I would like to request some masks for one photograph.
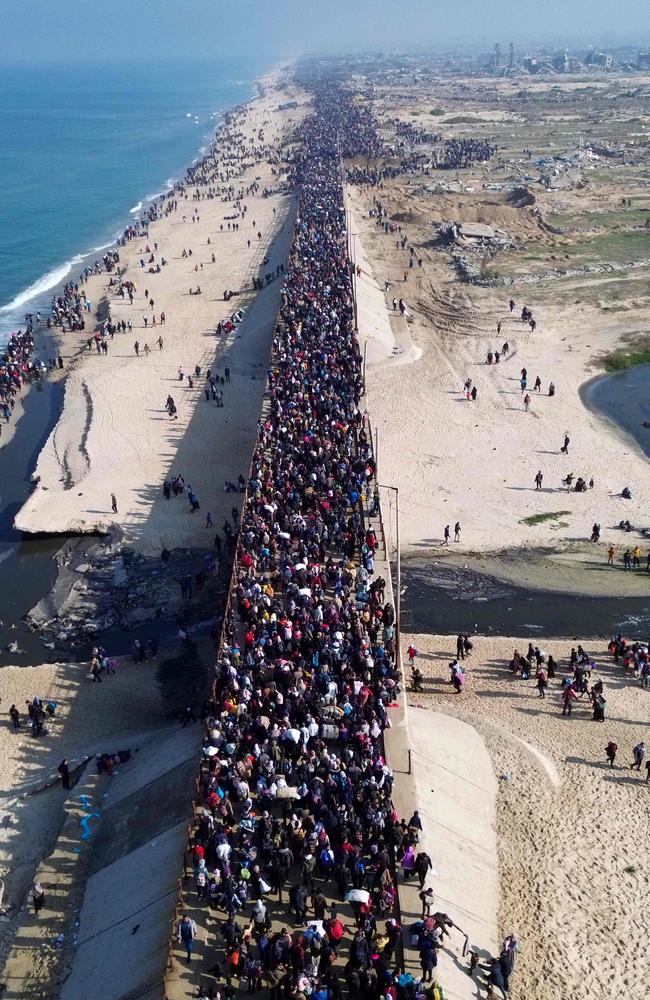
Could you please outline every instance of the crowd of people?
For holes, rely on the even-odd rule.
[[[385,599],[383,579],[374,579],[376,538],[363,501],[371,493],[375,466],[359,403],[362,390],[361,356],[354,330],[351,266],[347,256],[340,153],[363,152],[366,131],[377,141],[365,114],[333,86],[320,85],[315,92],[315,113],[300,127],[301,146],[292,163],[301,196],[274,342],[268,385],[268,407],[261,421],[240,523],[231,613],[226,619],[213,690],[204,710],[205,733],[199,807],[192,845],[197,904],[207,914],[222,911],[216,962],[208,971],[227,985],[206,988],[201,995],[225,995],[236,978],[254,992],[265,981],[274,1000],[286,996],[336,1000],[342,992],[335,960],[344,952],[347,990],[370,998],[415,996],[417,981],[401,972],[396,867],[416,865],[420,817],[400,821],[391,801],[393,775],[384,758],[382,738],[398,688],[394,607]],[[430,915],[431,893],[425,898],[417,945],[424,977],[430,980],[447,915]],[[282,904],[285,891],[293,914],[293,929],[271,927],[271,894]],[[190,963],[198,931],[194,917],[184,912],[177,933]],[[355,926],[348,941],[338,902],[350,904]],[[425,874],[429,866],[421,856],[416,866]]]
[[[24,385],[40,378],[41,374],[40,368],[34,363],[32,356],[34,348],[33,330],[29,324],[25,332],[20,331],[11,335],[4,352],[0,358],[0,415],[8,424],[11,420],[16,400]],[[2,426],[0,422],[0,435]]]

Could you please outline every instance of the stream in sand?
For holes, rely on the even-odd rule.
[[[402,563],[402,629],[406,632],[438,634],[443,633],[476,632],[480,634],[548,638],[574,637],[577,639],[621,633],[647,639],[650,630],[650,597],[620,598],[579,596],[560,592],[526,589],[469,568],[459,568],[439,561],[426,563],[407,560]],[[650,574],[648,574],[648,588],[650,593]]]
[[[646,637],[650,629],[650,598],[583,597],[521,588],[476,571],[406,560],[403,569],[403,630],[434,633],[476,630],[487,634],[543,637],[608,635],[617,631]],[[39,452],[58,419],[63,401],[63,383],[44,382],[41,390],[31,389],[19,405],[23,408],[13,439],[0,450],[0,664],[30,665],[53,661],[61,656],[45,647],[39,635],[29,629],[22,618],[48,593],[58,572],[54,556],[62,544],[62,538],[25,538],[13,528],[13,519],[32,489],[30,478]],[[643,420],[650,420],[650,365],[619,374],[595,379],[584,388],[584,402],[624,427],[650,456],[650,430],[642,427]],[[98,639],[109,644],[113,653],[127,652],[135,635],[117,627]],[[169,635],[176,628],[167,621],[137,630],[139,638]],[[9,653],[7,646],[16,641],[23,654]],[[67,653],[73,659],[87,651],[73,649]],[[621,487],[627,482],[622,462]]]

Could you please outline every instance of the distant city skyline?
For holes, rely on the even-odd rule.
[[[492,51],[497,41],[505,51],[510,42],[523,48],[554,46],[581,48],[627,45],[643,47],[650,43],[650,4],[645,0],[622,0],[614,6],[599,0],[496,0],[490,4],[485,0],[412,0],[406,3],[395,0],[356,0],[324,0],[318,4],[311,0],[190,0],[112,0],[106,3],[70,0],[57,4],[47,0],[2,0],[3,30],[0,36],[0,63],[20,63],[27,68],[32,60],[97,60],[218,57],[238,50],[277,60],[289,59],[301,54],[424,48]]]

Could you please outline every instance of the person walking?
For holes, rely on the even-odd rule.
[[[642,741],[634,747],[633,752],[634,762],[630,765],[632,770],[636,768],[639,773],[641,768],[645,754],[645,743]]]
[[[536,490],[541,490],[542,487],[543,477],[541,470],[538,470],[534,480]]]
[[[40,911],[46,904],[46,895],[41,885],[38,881],[34,881],[31,892],[35,916],[38,917]]]
[[[524,398],[524,403],[525,411],[528,412],[531,399],[530,395],[527,392]]]
[[[607,565],[614,565],[614,561],[616,553],[616,548],[611,544],[608,550],[608,554]]]
[[[573,703],[577,700],[578,696],[573,685],[569,685],[562,694],[563,706],[562,716],[568,715],[570,717],[572,714]]]
[[[563,444],[561,448],[561,453],[568,454],[570,440],[568,432],[565,431]]]
[[[70,772],[68,760],[64,758],[57,769],[60,775],[63,789],[69,791],[71,787],[70,782]]]
[[[450,540],[450,526],[446,525],[444,529],[444,539],[443,544],[448,545]]]
[[[186,951],[188,965],[191,961],[193,948],[193,943],[197,934],[196,923],[186,914],[183,915],[178,927],[178,941],[184,945]]]
[[[461,528],[460,521],[456,521],[454,528],[454,542],[460,542]]]
[[[606,746],[605,749],[606,756],[609,762],[610,768],[613,768],[618,748],[617,744],[613,741],[610,740]]]
[[[118,513],[118,510],[116,497],[114,493],[112,493],[111,496],[111,504],[112,512],[116,514]]]
[[[431,916],[431,911],[434,904],[434,898],[433,889],[430,887],[419,892],[419,897],[422,904],[422,920]]]
[[[419,880],[419,886],[420,890],[423,890],[428,872],[433,869],[431,858],[425,851],[421,851],[416,855],[414,868]]]

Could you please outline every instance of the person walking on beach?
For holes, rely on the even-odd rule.
[[[139,342],[137,339],[134,344],[134,349],[135,355],[139,357]]]
[[[562,695],[563,707],[562,715],[572,716],[572,709],[574,701],[577,700],[578,696],[572,684],[565,689]]]
[[[530,395],[527,392],[524,398],[524,403],[525,411],[528,412],[531,399]]]
[[[116,514],[118,513],[118,509],[116,497],[114,493],[112,493],[111,496],[111,505],[112,511],[115,515]]]
[[[642,741],[634,747],[633,752],[634,762],[630,765],[632,770],[636,768],[639,773],[641,768],[645,754],[645,743]]]
[[[568,432],[565,432],[563,445],[561,448],[561,453],[568,454],[570,440]]]
[[[212,517],[211,512],[207,512],[206,517],[205,527],[210,529],[213,525]]]
[[[461,528],[460,521],[456,521],[454,528],[454,542],[460,542]]]
[[[535,477],[535,484],[536,490],[541,490],[542,487],[543,477],[541,470],[538,471]]]
[[[611,544],[608,550],[608,554],[607,565],[614,565],[614,561],[616,553],[616,548]]]
[[[443,544],[448,545],[450,540],[450,526],[446,525],[444,529],[444,539]]]
[[[609,760],[610,768],[613,768],[618,748],[617,744],[613,741],[610,740],[605,748],[606,757]]]
[[[163,351],[163,339],[160,335],[157,341],[159,347],[159,351]],[[161,318],[161,323],[162,321],[162,316]]]

